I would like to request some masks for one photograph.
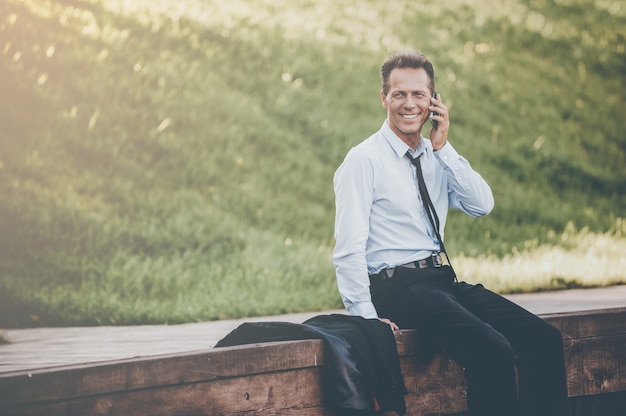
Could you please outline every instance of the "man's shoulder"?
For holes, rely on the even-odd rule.
[[[356,145],[349,150],[340,166],[337,169],[335,176],[335,182],[337,178],[346,175],[350,176],[354,174],[359,175],[363,175],[364,172],[368,171],[370,172],[376,169],[376,165],[379,163],[380,147],[378,143],[379,139],[376,133]]]
[[[353,154],[353,157],[365,158],[367,159],[374,158],[379,155],[381,150],[381,146],[385,144],[385,139],[382,133],[378,131],[367,138],[352,148],[349,152],[349,154]]]

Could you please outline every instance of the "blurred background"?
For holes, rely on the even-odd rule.
[[[451,212],[446,244],[460,277],[504,293],[626,284],[626,4],[620,0],[452,0],[444,2],[327,0],[296,1],[264,0],[2,0],[0,10],[0,327],[179,323],[340,308],[332,261],[334,210],[332,175],[349,149],[378,129],[386,116],[379,99],[379,66],[390,53],[407,48],[423,51],[435,64],[437,88],[451,112],[450,140],[491,185],[497,204],[492,214],[479,220]]]

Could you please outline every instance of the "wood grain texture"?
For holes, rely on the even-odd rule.
[[[323,364],[323,345],[318,339],[257,344],[143,358],[120,360],[96,364],[68,366],[31,371],[0,374],[0,414],[8,416],[103,415],[271,415],[336,416],[322,405],[320,371]],[[574,413],[581,416],[610,415],[614,406],[622,406],[626,392],[626,308],[546,315],[541,316],[563,332],[569,394],[576,408],[585,413]],[[405,330],[395,333],[402,371],[409,394],[406,398],[409,416],[420,416],[461,412],[466,407],[466,385],[462,368],[443,352],[429,352],[422,346],[417,332]]]

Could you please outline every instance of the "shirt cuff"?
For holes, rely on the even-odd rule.
[[[377,319],[378,315],[376,310],[372,302],[361,302],[354,304],[350,305],[347,309],[348,313],[353,316],[360,316],[366,319]]]
[[[438,160],[447,166],[454,161],[456,161],[459,155],[452,145],[448,141],[442,148],[437,151],[432,152]]]

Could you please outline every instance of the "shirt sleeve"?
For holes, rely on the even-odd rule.
[[[344,161],[335,174],[334,183],[336,209],[335,226],[335,235],[336,243],[333,254],[333,258],[336,271],[338,289],[345,307],[349,314],[360,316],[369,319],[378,317],[376,310],[372,302],[369,287],[369,277],[366,259],[366,247],[369,231],[369,216],[372,204],[374,192],[373,185],[374,175],[371,163],[358,149],[354,149],[349,152]]]
[[[488,214],[494,208],[494,200],[491,188],[478,172],[473,170],[468,161],[457,153],[453,146],[448,142],[440,150],[434,153],[436,158],[443,167],[447,174],[449,201],[450,207],[461,210],[471,216],[477,218]]]

